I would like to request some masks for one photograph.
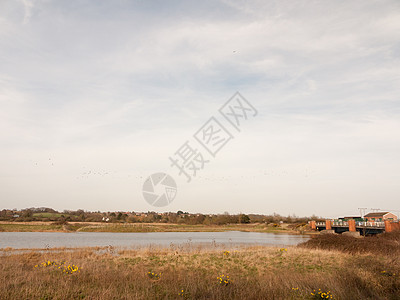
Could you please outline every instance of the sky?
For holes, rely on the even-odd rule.
[[[284,1],[173,1],[99,1],[1,0],[0,6],[0,208],[52,207],[58,210],[77,209],[108,211],[184,211],[204,213],[247,213],[334,217],[359,214],[359,208],[400,211],[400,2],[396,0],[378,1]],[[142,191],[146,177],[159,172],[168,174],[177,182],[176,198],[166,207],[154,207],[145,201]],[[192,137],[212,116],[234,137],[213,157]],[[170,161],[186,141],[208,161],[189,181]],[[241,120],[239,132],[218,111],[237,91],[258,111]]]

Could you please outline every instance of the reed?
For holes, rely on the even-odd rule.
[[[10,250],[3,252],[0,258],[0,299],[317,299],[345,299],[397,299],[400,292],[400,264],[398,259],[389,255],[368,253],[355,254],[332,250],[311,249],[302,247],[277,248],[271,247],[250,247],[223,249],[195,245],[173,246],[169,248],[149,248],[127,249],[109,247],[103,248],[60,249],[56,251],[32,251],[21,253]],[[64,268],[69,265],[75,271],[70,273],[57,268]],[[46,262],[47,267],[34,267]]]

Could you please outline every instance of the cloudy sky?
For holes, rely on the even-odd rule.
[[[0,208],[50,207],[60,209],[163,211],[271,213],[326,216],[331,217],[358,213],[358,207],[400,210],[400,1],[376,1],[230,1],[100,1],[2,0],[0,7]],[[258,115],[245,121],[240,132],[223,122],[234,138],[214,157],[209,156],[192,137],[212,115],[224,122],[218,110],[238,90],[258,111]],[[141,188],[148,175],[164,171],[174,178],[178,186],[178,195],[168,207],[154,208],[144,200]],[[171,164],[169,158],[187,141],[210,161],[189,183]]]

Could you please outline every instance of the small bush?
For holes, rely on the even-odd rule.
[[[50,224],[55,225],[68,225],[68,223],[66,219],[62,218]]]

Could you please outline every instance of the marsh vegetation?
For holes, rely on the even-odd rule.
[[[387,251],[374,251],[372,247],[364,251],[349,251],[338,243],[336,248],[322,236],[318,236],[305,244],[294,247],[281,248],[271,247],[244,247],[237,250],[206,247],[196,247],[144,248],[133,250],[106,248],[83,248],[72,251],[63,249],[56,251],[31,251],[23,253],[17,253],[11,250],[3,252],[0,258],[0,299],[7,299],[317,299],[399,299],[400,287],[400,267],[399,256]],[[63,272],[50,264],[61,261],[76,268],[81,272]],[[399,235],[391,234],[376,239],[386,239],[391,243],[397,239]],[[358,248],[360,240],[345,240]],[[34,267],[48,261],[51,266],[39,268]]]

